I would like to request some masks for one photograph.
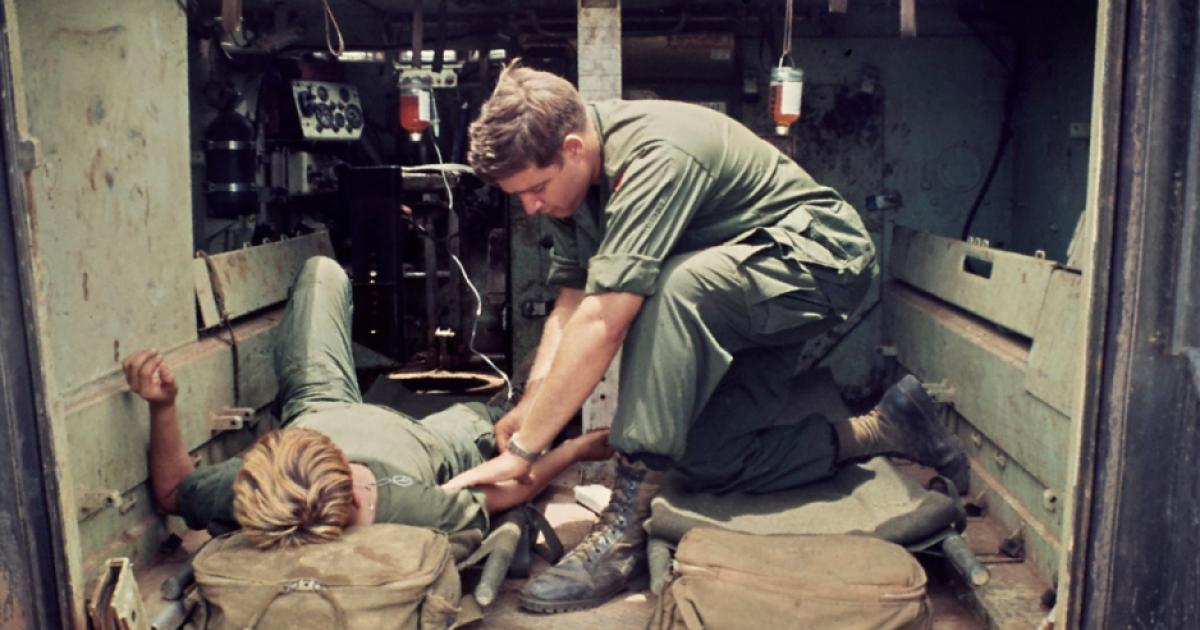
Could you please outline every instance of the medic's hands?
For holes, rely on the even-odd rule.
[[[175,377],[158,349],[143,349],[126,358],[123,363],[125,377],[132,391],[153,405],[170,405],[174,403],[178,390]]]
[[[505,451],[494,458],[457,476],[441,487],[449,492],[482,485],[491,485],[510,480],[515,480],[520,483],[531,483],[530,473],[532,469],[532,464],[514,454]]]
[[[523,404],[519,404],[497,421],[494,426],[494,432],[498,450],[502,453],[507,453],[508,449],[508,442],[515,433],[519,431],[523,423],[526,408]]]

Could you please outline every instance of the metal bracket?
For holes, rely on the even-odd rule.
[[[973,236],[969,236],[966,240],[967,244],[980,247],[987,248],[991,247],[989,239],[981,237]]]
[[[23,137],[16,144],[16,164],[19,169],[25,172],[30,172],[39,166],[42,162],[42,154],[39,139],[32,137]]]
[[[149,620],[146,616],[142,598],[139,592],[131,561],[126,557],[107,559],[88,603],[88,611],[93,627],[99,630],[124,630],[136,628],[147,628]]]
[[[106,508],[120,506],[122,497],[120,491],[108,489],[110,490],[98,490],[84,494],[79,503],[79,506],[81,514],[89,514]]]
[[[255,408],[241,407],[226,407],[210,416],[209,424],[210,430],[214,433],[229,431],[241,430],[248,425],[252,426],[255,412]]]
[[[81,515],[87,515],[108,508],[115,508],[122,514],[127,513],[136,505],[137,499],[135,495],[123,496],[120,491],[113,489],[106,489],[86,493],[79,502],[79,506]]]
[[[1056,511],[1058,502],[1058,495],[1053,489],[1046,489],[1043,493],[1043,508],[1048,512],[1052,513]]]
[[[943,404],[954,404],[956,393],[955,387],[949,383],[946,379],[933,383],[926,383],[922,385],[926,391],[935,402]]]

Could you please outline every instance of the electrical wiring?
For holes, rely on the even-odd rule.
[[[475,300],[474,316],[468,340],[468,349],[490,367],[504,381],[506,389],[506,401],[511,402],[514,395],[513,385],[509,376],[502,370],[488,357],[477,350],[474,346],[478,323],[482,313],[482,299],[478,290],[471,281],[463,263],[447,246],[447,253],[458,269],[465,283],[470,290]],[[447,204],[451,212],[458,213],[455,208],[453,191],[443,167],[440,172],[447,195]],[[443,157],[434,132],[429,135],[435,150],[439,165],[445,167]],[[418,232],[435,243],[439,241],[409,218],[410,224],[417,226]],[[436,113],[436,102],[432,108]],[[437,129],[436,121],[432,128]]]

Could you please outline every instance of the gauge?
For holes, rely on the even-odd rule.
[[[345,110],[345,118],[348,129],[353,130],[357,129],[363,126],[363,116],[360,108],[353,104],[349,104]]]
[[[319,104],[314,107],[317,121],[318,130],[332,126],[332,116],[329,106],[325,104]]]

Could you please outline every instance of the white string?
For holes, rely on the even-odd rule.
[[[474,344],[479,319],[482,314],[482,301],[480,293],[471,281],[461,261],[450,249],[447,242],[447,252],[458,268],[463,279],[475,299],[474,318],[472,322],[468,343],[468,348],[473,354],[481,359],[495,372],[503,379],[506,387],[506,400],[511,402],[513,397],[513,386],[508,375],[496,365],[489,357],[475,349]],[[434,147],[439,165],[443,167],[439,169],[448,196],[448,206],[451,212],[455,212],[453,192],[447,178],[444,161],[437,140],[430,133],[430,139]],[[431,107],[436,113],[436,101]]]
[[[336,58],[340,58],[345,51],[345,45],[341,29],[329,4],[328,0],[322,0],[324,16],[325,37],[328,51]],[[338,42],[338,48],[335,50],[330,39],[330,26],[331,22],[335,31]]]

